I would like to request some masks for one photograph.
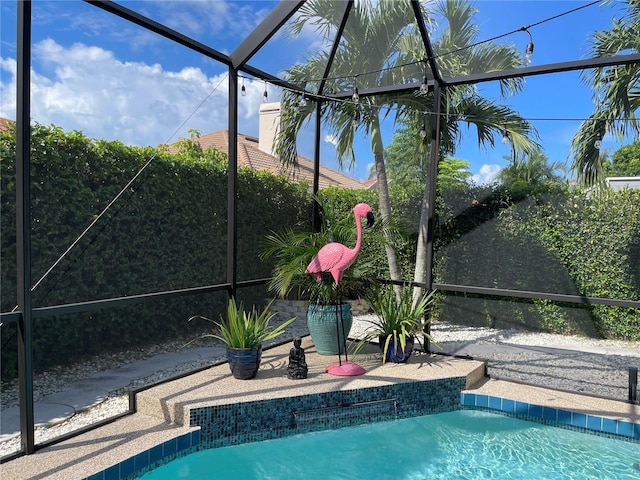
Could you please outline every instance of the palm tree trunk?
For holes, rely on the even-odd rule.
[[[427,279],[426,275],[427,251],[428,218],[429,210],[428,191],[425,189],[422,201],[422,206],[419,224],[418,237],[416,249],[416,260],[414,274],[414,282],[419,283],[426,283]],[[415,304],[422,294],[422,288],[416,286],[413,293],[413,303]]]
[[[382,220],[384,225],[390,225],[391,219],[391,212],[390,199],[384,157],[384,150],[381,139],[379,122],[375,122],[376,124],[372,129],[372,148],[374,155],[380,210]],[[385,243],[385,249],[388,261],[390,277],[392,280],[401,281],[401,275],[398,267],[398,263],[396,253],[393,247],[393,238],[389,229],[384,229],[386,242]],[[393,286],[397,296],[399,297],[401,288],[400,286]]]

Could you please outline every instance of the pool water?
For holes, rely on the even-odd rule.
[[[462,410],[457,411],[328,431],[315,432],[279,439],[200,451],[173,461],[141,477],[146,480],[185,479],[231,479],[235,480],[328,479],[404,480],[509,479],[599,479],[640,479],[640,444],[567,430],[482,411]]]

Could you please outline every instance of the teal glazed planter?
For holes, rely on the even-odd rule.
[[[323,305],[309,304],[307,311],[307,323],[310,335],[314,343],[317,353],[323,355],[336,355],[339,353],[344,353],[344,339],[342,326],[339,323],[341,315],[344,326],[344,335],[348,338],[349,333],[353,322],[353,318],[350,304],[332,305]],[[337,349],[340,344],[340,351]]]
[[[227,358],[231,372],[234,378],[242,380],[247,380],[255,377],[260,366],[262,349],[261,347],[257,349],[244,349],[227,347]]]

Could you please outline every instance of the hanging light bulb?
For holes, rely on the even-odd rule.
[[[421,83],[420,89],[420,93],[424,94],[428,93],[428,86],[427,81],[427,77],[426,74],[423,78],[422,85]]]
[[[594,142],[594,148],[598,150],[601,148],[602,142],[602,137],[600,133],[598,133]]]
[[[530,41],[527,45],[525,55],[525,61],[527,65],[531,64],[532,60],[533,50],[534,52],[534,44]]]
[[[420,133],[420,137],[423,139],[426,138],[427,134],[426,127],[424,123],[423,123],[421,127]]]
[[[521,30],[526,32],[529,36],[530,40],[526,47],[525,52],[525,64],[527,65],[531,64],[533,57],[534,48],[534,44],[532,38],[532,36],[527,27],[522,27]]]
[[[265,88],[263,96],[263,103],[267,103],[268,101],[267,83],[266,81],[265,83]]]
[[[358,89],[357,87],[354,87],[354,91],[352,97],[352,99],[354,103],[358,103],[360,98],[359,96]]]
[[[306,89],[307,81],[303,82],[302,88],[303,92],[299,102],[299,106],[301,107],[305,107],[307,104],[306,93]]]
[[[242,79],[241,94],[242,96],[246,96],[246,89],[244,83],[244,78]]]
[[[503,132],[502,143],[504,144],[508,144],[510,140],[509,137],[509,135],[506,129],[504,129]]]

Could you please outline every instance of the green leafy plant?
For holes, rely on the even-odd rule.
[[[355,352],[359,351],[365,344],[377,339],[382,342],[383,364],[386,360],[388,349],[392,341],[404,350],[408,339],[422,334],[432,342],[433,338],[424,331],[429,321],[428,314],[434,301],[435,289],[424,295],[415,304],[413,301],[411,288],[406,287],[402,289],[399,300],[392,286],[384,285],[379,288],[371,290],[366,299],[376,317],[374,320],[367,320],[370,326],[356,346]]]
[[[265,342],[279,336],[285,332],[286,327],[295,321],[295,317],[287,320],[278,326],[271,327],[270,323],[277,314],[270,311],[272,301],[260,312],[254,305],[250,311],[245,311],[242,301],[237,305],[235,299],[231,298],[228,303],[227,312],[227,320],[216,321],[200,316],[193,316],[188,320],[203,319],[215,323],[218,333],[204,334],[197,338],[213,338],[221,341],[231,348],[248,349],[259,348]]]
[[[321,231],[295,230],[290,228],[277,232],[272,232],[265,236],[261,256],[262,260],[274,259],[272,278],[268,286],[271,291],[281,298],[287,298],[291,295],[297,298],[307,299],[311,303],[323,305],[336,304],[341,298],[357,298],[364,295],[368,284],[367,274],[372,267],[368,262],[360,260],[346,271],[340,285],[336,285],[328,272],[323,277],[323,281],[318,282],[313,275],[304,273],[308,264],[323,246],[331,242],[338,242],[348,245],[354,244],[356,240],[356,231],[353,215],[346,213],[339,219],[335,207],[328,200],[318,197],[322,213]],[[378,235],[382,227],[375,225],[368,232],[367,237]]]

